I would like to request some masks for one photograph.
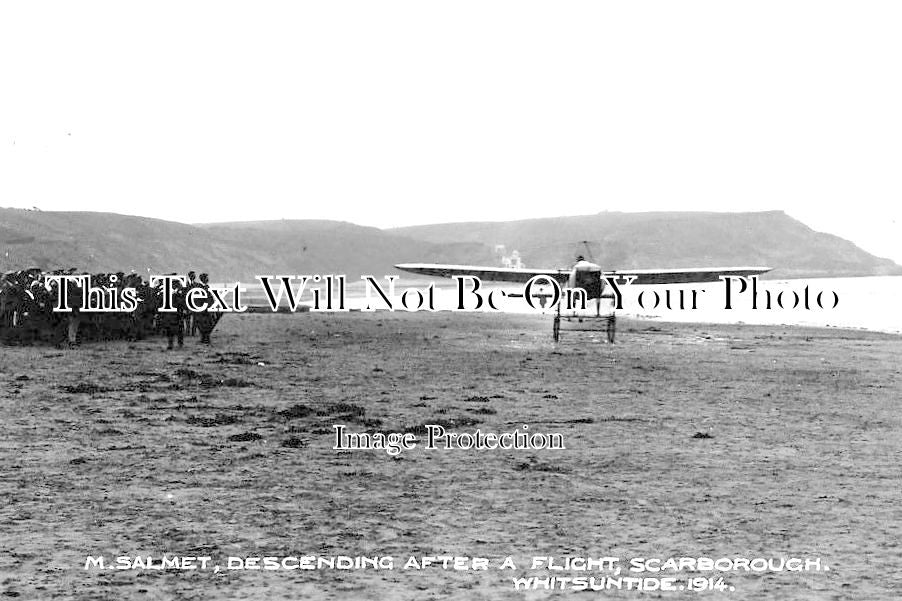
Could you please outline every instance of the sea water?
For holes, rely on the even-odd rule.
[[[771,325],[797,325],[823,327],[856,328],[902,334],[902,276],[877,276],[873,277],[825,278],[777,280],[762,279],[757,282],[757,296],[753,307],[750,285],[741,293],[741,281],[731,281],[729,309],[726,284],[722,281],[691,285],[622,286],[623,308],[615,312],[620,316],[666,321],[709,323],[741,323]],[[480,311],[491,312],[531,313],[551,316],[555,310],[549,306],[541,307],[542,298],[533,298],[532,306],[522,297],[509,296],[525,292],[522,284],[482,282],[479,291],[483,301]],[[417,308],[401,306],[400,297],[409,287],[423,291],[431,284],[435,289],[433,294],[435,310],[448,311],[458,308],[461,294],[453,281],[441,278],[430,280],[401,278],[395,282],[393,311],[407,311]],[[364,282],[348,281],[346,308],[352,310],[389,310],[379,295],[372,291],[367,298]],[[260,283],[245,282],[247,304],[266,306]],[[476,309],[476,296],[467,288],[463,299],[467,311]],[[487,305],[489,292],[494,292],[494,308]],[[550,292],[550,286],[534,289],[541,294]],[[595,309],[590,302],[585,314],[595,314]],[[669,291],[670,309],[665,305]],[[820,292],[821,306],[816,304]],[[602,311],[609,311],[611,306],[605,306]],[[419,299],[416,294],[407,298]],[[771,301],[768,309],[768,292]],[[805,307],[806,289],[808,302]]]

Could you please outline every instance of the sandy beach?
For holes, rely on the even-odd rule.
[[[722,574],[732,592],[585,593],[579,598],[892,599],[902,593],[902,508],[901,336],[803,327],[684,324],[620,320],[616,345],[607,345],[601,333],[565,333],[561,343],[552,343],[550,317],[506,314],[379,313],[225,316],[208,349],[189,337],[185,349],[164,353],[165,341],[96,343],[74,349],[3,347],[0,407],[0,596],[24,599],[535,599],[570,597],[570,591],[513,591],[512,578],[528,576],[531,556],[820,558],[830,571]],[[358,432],[414,432],[434,423],[459,432],[529,430],[563,435],[565,450],[426,450],[421,446],[392,457],[383,450],[333,451],[335,423]],[[226,557],[393,556],[393,570],[227,570]],[[85,569],[86,556],[164,556],[211,556],[223,570]],[[408,556],[489,557],[490,570],[399,569]],[[517,569],[495,569],[509,555]]]

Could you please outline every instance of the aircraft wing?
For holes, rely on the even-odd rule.
[[[439,277],[450,277],[458,275],[468,275],[477,277],[481,280],[490,281],[502,281],[524,283],[528,282],[531,278],[537,275],[545,275],[565,285],[570,275],[570,270],[552,269],[523,269],[457,265],[431,264],[397,264],[396,268],[413,273]]]
[[[622,270],[604,272],[604,276],[635,276],[634,285],[674,284],[710,282],[717,282],[721,276],[740,276],[744,277],[761,274],[770,271],[770,267],[752,266],[746,267],[694,268],[672,269]]]
[[[720,276],[744,276],[757,275],[770,271],[769,267],[752,266],[748,267],[683,268],[675,269],[640,269],[606,271],[602,274],[607,277],[634,276],[633,284],[639,285],[699,283],[718,281]],[[396,268],[413,273],[438,277],[451,277],[457,275],[471,275],[486,281],[502,281],[524,283],[537,275],[546,275],[563,284],[567,283],[571,270],[561,269],[523,269],[441,264],[397,264]]]

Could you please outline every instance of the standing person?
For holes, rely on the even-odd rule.
[[[80,287],[73,282],[64,282],[60,285],[67,286],[67,295],[72,311],[66,314],[67,326],[67,339],[69,347],[74,347],[79,344],[78,333],[81,323],[82,291]]]
[[[194,321],[198,328],[201,335],[200,342],[204,344],[211,344],[211,334],[216,324],[221,316],[221,313],[210,312],[209,307],[207,310],[194,314]],[[209,276],[205,272],[199,275],[200,285],[209,291]]]
[[[194,313],[186,311],[185,315],[183,317],[183,327],[186,334],[192,337],[196,334],[198,327]],[[190,270],[187,274],[187,284],[186,282],[187,289],[200,286],[196,278],[196,271]]]
[[[158,313],[159,325],[167,337],[167,350],[173,350],[174,346],[174,339],[177,339],[179,348],[184,347],[184,318],[187,313],[184,288],[178,280],[174,280],[172,286],[172,304],[176,311],[163,311],[158,308]],[[159,288],[156,293],[162,297],[162,288]]]

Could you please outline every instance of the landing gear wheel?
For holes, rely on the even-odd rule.
[[[609,344],[613,344],[615,340],[616,322],[616,317],[612,315],[608,320],[607,329],[607,336]]]
[[[560,324],[560,316],[556,315],[554,319],[553,326],[553,338],[554,342],[559,342]]]

